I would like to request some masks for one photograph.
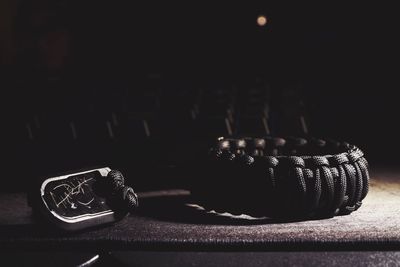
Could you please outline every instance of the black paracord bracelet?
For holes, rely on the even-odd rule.
[[[282,138],[265,137],[261,138],[221,138],[217,140],[216,146],[212,148],[208,157],[202,164],[198,178],[192,189],[193,198],[206,208],[221,212],[229,212],[233,214],[246,214],[256,216],[281,217],[330,217],[336,215],[348,214],[360,207],[362,201],[368,193],[369,183],[369,177],[368,164],[361,150],[355,146],[330,140],[295,138],[296,137]]]

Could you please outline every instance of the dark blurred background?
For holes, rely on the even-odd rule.
[[[397,18],[394,7],[382,4],[316,3],[265,1],[188,2],[154,1],[77,1],[3,0],[0,5],[0,84],[3,97],[3,120],[2,130],[7,181],[18,187],[25,178],[50,171],[100,164],[113,164],[125,168],[148,163],[148,169],[155,163],[165,166],[179,165],[179,158],[186,158],[199,139],[221,134],[242,134],[246,120],[240,118],[247,106],[256,106],[248,96],[254,92],[267,104],[261,106],[262,112],[268,110],[266,117],[271,134],[306,134],[340,139],[356,144],[364,150],[373,165],[396,165],[400,141],[397,120],[399,109],[397,94],[398,87]],[[258,134],[258,116],[248,131]],[[297,122],[302,117],[306,120],[308,133]],[[234,110],[234,115],[227,130],[226,121]],[[152,183],[168,184],[153,179]],[[197,117],[193,124],[193,111]],[[224,107],[222,111],[214,106]]]

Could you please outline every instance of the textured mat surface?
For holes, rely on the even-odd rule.
[[[268,250],[291,249],[297,250],[306,249],[345,249],[349,250],[368,249],[400,249],[400,172],[376,171],[372,173],[371,189],[361,208],[350,215],[320,220],[285,222],[274,221],[266,218],[253,218],[246,216],[233,216],[211,212],[206,212],[196,205],[188,205],[188,191],[178,190],[141,193],[141,207],[140,211],[113,225],[80,233],[66,234],[53,231],[34,221],[31,215],[31,210],[26,203],[26,197],[22,194],[0,194],[0,246],[11,248],[27,248],[110,249],[184,249],[227,250],[231,249]]]

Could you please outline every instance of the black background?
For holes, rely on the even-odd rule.
[[[272,84],[275,91],[289,84],[300,84],[306,103],[311,132],[317,135],[345,139],[360,146],[373,164],[395,164],[400,143],[397,116],[399,109],[397,94],[398,87],[397,42],[398,31],[395,7],[382,4],[309,3],[268,1],[191,2],[149,1],[137,3],[130,1],[73,1],[69,2],[21,1],[15,19],[14,32],[16,57],[12,63],[2,64],[2,92],[7,97],[4,105],[5,129],[8,123],[18,121],[18,114],[29,112],[29,106],[23,103],[46,99],[57,103],[64,94],[78,98],[85,92],[69,87],[63,94],[45,91],[40,85],[49,75],[56,75],[61,83],[78,84],[83,81],[91,81],[95,84],[108,83],[129,84],[137,78],[150,73],[159,73],[174,81],[187,80],[192,84],[213,83],[226,83],[247,77],[260,76]],[[63,68],[49,71],[42,66],[36,40],[46,31],[67,31],[69,36],[68,56]],[[35,25],[31,16],[42,9],[50,14],[46,23]],[[261,13],[269,18],[266,27],[257,26],[256,19]],[[12,132],[2,139],[9,143],[7,138],[13,138]],[[22,83],[29,86],[14,86]],[[103,89],[108,92],[111,88]]]

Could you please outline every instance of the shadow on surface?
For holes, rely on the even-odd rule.
[[[190,195],[172,195],[164,196],[160,196],[156,196],[140,199],[140,203],[139,210],[135,213],[142,216],[150,217],[158,220],[182,223],[199,224],[209,224],[232,225],[255,225],[266,224],[283,223],[298,222],[308,220],[313,220],[324,219],[322,218],[307,219],[297,218],[280,218],[258,217],[253,217],[244,214],[240,215],[233,215],[227,212],[225,213],[218,213],[212,210],[206,210],[192,201]]]

